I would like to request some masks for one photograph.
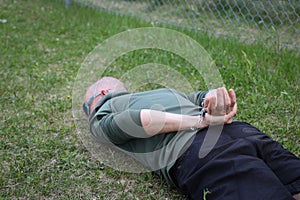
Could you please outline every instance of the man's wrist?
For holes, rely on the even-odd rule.
[[[201,109],[199,113],[199,118],[197,122],[190,128],[193,132],[194,131],[201,128],[202,128],[206,127],[202,125],[202,123],[204,120],[205,115],[207,112],[204,104],[205,98],[203,98],[200,107],[201,105]]]
[[[196,131],[197,130],[205,127],[204,122],[204,116],[197,116],[199,117],[195,124],[189,129],[192,131]]]

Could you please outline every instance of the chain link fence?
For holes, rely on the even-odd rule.
[[[261,41],[270,46],[274,46],[280,49],[285,48],[300,50],[300,40],[299,36],[300,22],[300,0],[72,0],[73,2],[96,8],[107,10],[118,14],[136,16],[146,20],[154,25],[162,24],[168,26],[179,28],[185,28],[197,31],[204,31],[219,37],[234,37],[243,42],[250,42]],[[67,3],[71,0],[65,0]]]

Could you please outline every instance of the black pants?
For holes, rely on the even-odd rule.
[[[213,149],[208,155],[203,158],[199,158],[199,150],[207,132],[207,128],[198,132],[193,142],[186,151],[177,161],[171,169],[170,173],[179,189],[191,199],[199,200],[203,198],[205,192],[206,199],[235,200],[284,200],[293,199],[292,195],[300,192],[300,159],[281,146],[280,144],[274,141],[254,127],[246,123],[240,122],[234,122],[223,127],[221,135]]]

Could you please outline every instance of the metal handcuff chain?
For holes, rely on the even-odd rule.
[[[198,126],[200,124],[203,122],[205,115],[207,112],[204,106],[204,99],[205,101],[204,97],[203,100],[201,104],[201,109],[199,113],[200,118],[190,129],[191,131],[195,131],[199,129]]]

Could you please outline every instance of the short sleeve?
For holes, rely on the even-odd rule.
[[[105,115],[101,115],[101,117],[96,118],[91,122],[91,126],[93,126],[92,132],[95,137],[99,139],[106,138],[111,142],[115,144],[122,144],[127,142],[130,140],[138,138],[145,138],[149,137],[142,127],[140,117],[140,110],[128,110],[118,113],[109,113]]]

